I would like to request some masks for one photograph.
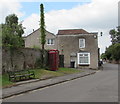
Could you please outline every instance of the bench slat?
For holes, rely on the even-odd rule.
[[[8,72],[9,77],[9,81],[12,81],[12,79],[15,81],[17,81],[17,78],[19,78],[19,81],[23,79],[28,79],[35,78],[35,74],[34,71],[26,70],[22,70],[20,71]]]

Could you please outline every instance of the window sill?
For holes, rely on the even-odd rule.
[[[78,49],[84,50],[86,48],[80,48]]]
[[[89,66],[91,64],[79,64],[79,66]]]
[[[51,46],[52,45],[53,46],[55,44],[48,44],[46,45]]]

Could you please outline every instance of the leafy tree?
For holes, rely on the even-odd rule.
[[[10,26],[12,26],[14,24],[18,24],[18,17],[14,14],[12,14],[6,17],[5,25],[6,24]]]
[[[120,26],[118,26],[117,29],[117,38],[119,44],[120,42]]]
[[[106,59],[106,54],[104,53],[101,54],[101,59]]]
[[[105,53],[106,57],[108,60],[112,60],[113,59],[112,55],[114,47],[114,45],[112,45],[107,48],[106,49]]]
[[[44,7],[42,3],[40,6],[40,35],[41,33],[40,37],[41,35],[40,40],[41,38],[40,42],[41,40],[42,50],[42,66],[43,64],[42,68],[44,65],[43,66],[44,62],[44,46],[46,42],[46,38],[45,40],[46,36],[45,31],[45,27],[44,14]]]
[[[112,52],[113,57],[116,61],[120,60],[120,43],[118,43],[114,45],[113,54]]]
[[[116,44],[110,46],[106,49],[105,54],[106,58],[109,60],[116,60],[116,61],[120,60],[120,43],[116,43]]]
[[[106,47],[105,56],[108,60],[114,60],[119,61],[120,59],[120,26],[118,26],[116,30],[114,29],[110,30],[109,33],[111,35],[112,41],[112,45],[110,45],[107,49]]]
[[[5,20],[5,24],[1,24],[2,28],[2,44],[5,45],[9,46],[18,47],[24,46],[24,41],[22,37],[22,35],[24,32],[22,25],[23,24],[18,24],[18,17],[14,14],[10,14],[12,15],[8,15]]]
[[[5,19],[5,24],[1,24],[2,30],[2,45],[5,46],[10,46],[10,55],[11,65],[14,70],[13,59],[14,50],[17,48],[15,47],[20,47],[24,46],[24,41],[22,37],[22,35],[24,32],[22,25],[23,24],[18,24],[18,17],[14,14],[10,14],[12,15],[8,15]]]
[[[112,44],[120,43],[120,25],[119,27],[118,25],[117,30],[113,29],[109,31],[109,33],[111,36],[112,41],[111,39]]]

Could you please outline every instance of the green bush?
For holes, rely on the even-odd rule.
[[[41,68],[42,67],[41,58],[37,58],[35,64],[36,69],[37,68]]]
[[[120,43],[118,43],[114,45],[113,51],[112,56],[113,54],[113,59],[117,60],[116,61],[120,60]]]
[[[116,61],[120,60],[120,43],[116,43],[116,44],[110,46],[106,49],[105,53],[105,57],[109,60],[116,60]]]

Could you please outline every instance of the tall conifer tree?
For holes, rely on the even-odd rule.
[[[41,46],[42,50],[42,60],[41,58],[42,62],[42,67],[44,67],[44,46],[46,42],[45,28],[44,14],[44,8],[43,4],[40,4],[40,35],[41,33],[40,37],[41,35],[40,40],[41,44],[42,48]]]

